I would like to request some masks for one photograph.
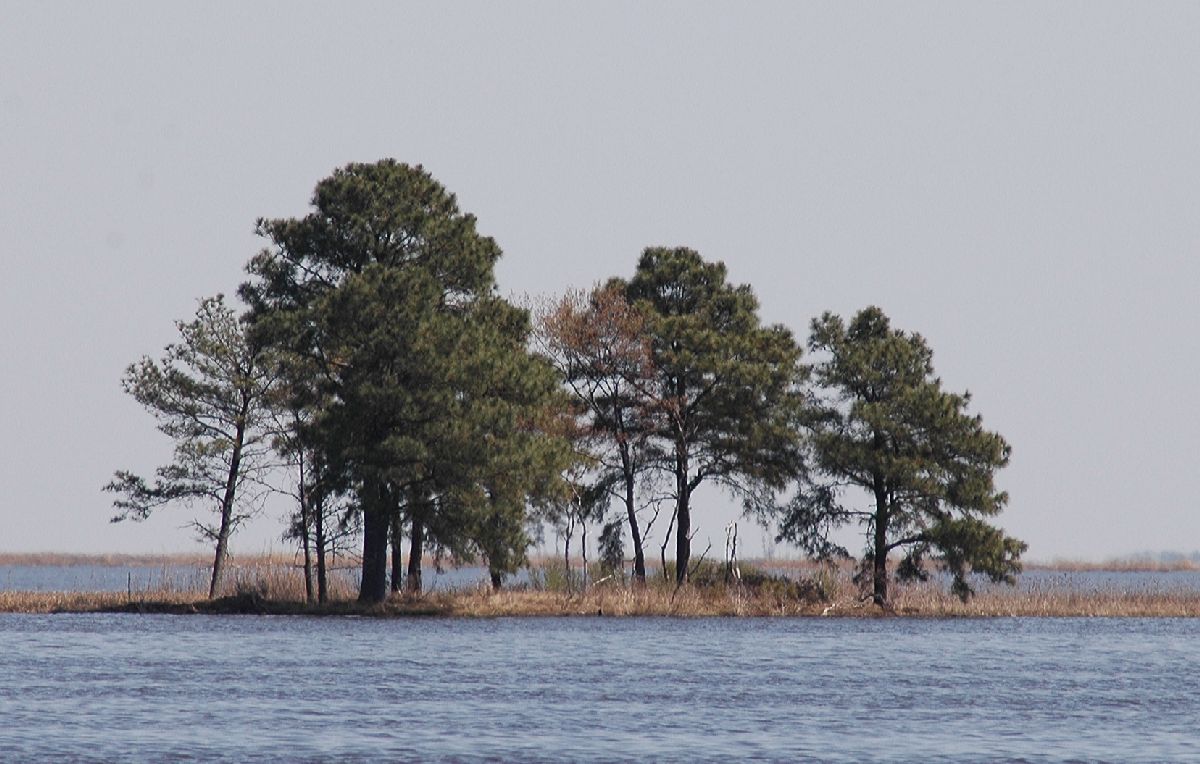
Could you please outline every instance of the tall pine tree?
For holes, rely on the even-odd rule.
[[[418,562],[423,539],[461,551],[471,548],[475,515],[494,505],[480,500],[481,486],[499,460],[526,466],[553,460],[560,449],[533,426],[557,393],[552,369],[527,354],[528,316],[496,296],[492,269],[501,252],[495,241],[476,232],[475,217],[459,211],[455,198],[423,169],[385,159],[374,164],[350,164],[319,183],[313,197],[314,211],[301,219],[261,220],[257,229],[270,245],[248,264],[251,280],[241,288],[259,334],[277,347],[304,358],[316,371],[327,404],[313,422],[325,462],[355,496],[364,521],[361,601],[382,601],[386,596],[388,538],[398,514],[406,511]],[[546,482],[531,468],[524,472],[514,469],[515,492],[539,490]]]
[[[865,525],[868,540],[862,564],[875,603],[889,605],[888,556],[894,552],[903,553],[897,572],[903,578],[925,576],[927,558],[951,573],[953,592],[965,600],[973,592],[965,576],[972,570],[988,575],[992,580],[1012,583],[1025,545],[986,522],[1001,511],[1008,497],[994,486],[994,473],[1007,464],[1011,448],[1001,436],[983,429],[981,416],[967,414],[970,395],[945,392],[933,373],[932,352],[921,336],[892,329],[885,313],[874,306],[860,311],[848,324],[829,312],[813,322],[809,346],[821,358],[815,366],[815,381],[825,394],[812,419],[813,469],[784,515],[780,533],[817,555],[848,554],[830,539],[831,531],[847,524]],[[865,510],[843,499],[846,485],[866,491],[871,507]]]
[[[691,500],[694,492],[704,481],[720,485],[750,504],[785,486],[788,479],[798,470],[801,453],[797,422],[803,411],[801,351],[789,330],[780,325],[762,326],[758,317],[758,303],[748,285],[730,286],[724,264],[705,262],[697,252],[684,248],[651,248],[644,251],[633,278],[624,285],[627,299],[645,312],[654,378],[652,389],[662,414],[654,433],[664,454],[661,465],[674,481],[677,582],[686,582],[691,552]]]

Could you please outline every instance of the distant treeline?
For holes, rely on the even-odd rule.
[[[943,391],[922,335],[895,330],[881,309],[869,306],[847,320],[827,312],[811,322],[805,350],[786,326],[761,324],[752,287],[729,283],[725,266],[686,248],[648,247],[632,273],[531,306],[515,306],[498,294],[493,272],[502,250],[424,168],[388,160],[345,166],[317,184],[309,215],[257,221],[264,248],[249,261],[238,293],[248,309],[240,315],[220,295],[202,300],[193,320],[178,323],[179,337],[159,358],[145,357],[128,368],[122,383],[174,442],[174,458],[149,478],[119,470],[105,489],[115,494],[116,520],[144,518],[161,505],[180,502],[210,509],[193,526],[216,547],[209,596],[219,589],[230,536],[272,491],[293,497],[286,534],[303,552],[307,597],[326,601],[328,559],[353,547],[361,553],[361,602],[379,602],[402,587],[419,592],[425,555],[483,562],[496,586],[525,563],[526,552],[548,525],[569,545],[597,529],[600,562],[614,571],[632,565],[632,586],[645,584],[648,553],[683,586],[693,569],[691,499],[702,483],[721,487],[741,501],[744,512],[816,558],[851,556],[832,537],[844,525],[861,528],[866,543],[858,559],[863,596],[886,607],[890,578],[924,577],[933,566],[951,572],[954,594],[970,597],[969,571],[1012,582],[1024,545],[988,523],[1008,501],[992,478],[1009,460],[1010,446],[968,410],[970,395]],[[736,556],[736,527],[731,523],[725,558]],[[647,549],[656,530],[662,545]]]

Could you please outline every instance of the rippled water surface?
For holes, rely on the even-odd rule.
[[[1194,676],[1200,663],[1200,622],[1184,619],[981,619],[977,620],[681,619],[546,618],[477,620],[103,615],[0,615],[0,760],[113,761],[612,761],[1177,761],[1200,760],[1200,701]]]

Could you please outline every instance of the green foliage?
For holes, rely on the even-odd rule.
[[[241,290],[252,311],[256,334],[300,360],[293,368],[307,369],[316,384],[314,399],[324,402],[313,420],[314,442],[321,446],[324,462],[364,509],[364,597],[382,597],[380,555],[386,552],[388,519],[408,500],[428,509],[425,525],[428,542],[466,560],[481,551],[501,570],[513,570],[524,557],[523,511],[526,497],[556,490],[554,478],[569,457],[566,445],[547,431],[560,403],[554,369],[528,353],[529,315],[495,295],[492,269],[501,252],[493,240],[476,232],[474,216],[459,212],[455,198],[422,169],[386,160],[377,163],[349,165],[319,183],[313,197],[314,212],[300,219],[259,221],[259,232],[272,243],[248,265],[252,279]]]
[[[903,578],[922,577],[927,558],[952,573],[954,592],[965,599],[972,593],[965,576],[971,571],[983,572],[996,581],[1013,582],[1025,544],[1004,534],[985,521],[1001,512],[1008,496],[994,487],[994,473],[1008,463],[1010,448],[1001,436],[983,429],[981,416],[966,413],[970,395],[945,392],[933,374],[932,353],[921,336],[891,329],[889,319],[876,307],[861,310],[848,325],[829,312],[813,322],[810,348],[824,358],[815,367],[815,381],[826,394],[811,416],[814,474],[802,474],[801,492],[788,508],[781,524],[781,536],[796,541],[810,552],[822,556],[847,553],[827,539],[829,531],[851,522],[866,525],[870,538],[863,571],[870,577],[875,599],[882,604],[887,600],[886,559],[895,549],[905,553],[897,573]],[[844,485],[867,491],[875,503],[871,511],[858,510],[842,501]]]
[[[193,322],[177,322],[181,341],[168,345],[161,360],[145,357],[128,367],[122,383],[125,390],[157,418],[159,429],[174,441],[174,461],[157,469],[152,483],[127,470],[118,471],[104,490],[118,495],[113,504],[119,511],[112,521],[145,519],[157,508],[173,502],[208,504],[217,516],[216,524],[196,519],[192,524],[202,536],[217,544],[210,591],[213,595],[220,581],[228,538],[253,509],[263,473],[270,465],[272,389],[278,381],[261,347],[247,336],[246,327],[220,295],[202,300]]]
[[[618,575],[623,573],[625,556],[623,535],[624,525],[624,519],[619,517],[608,522],[603,526],[599,538],[599,550],[602,576]]]
[[[706,262],[691,249],[650,248],[643,253],[633,279],[625,285],[627,299],[646,313],[646,332],[650,336],[653,379],[649,389],[661,414],[654,422],[653,437],[662,445],[660,467],[674,478],[677,525],[676,557],[680,561],[679,580],[685,579],[690,552],[690,495],[704,481],[716,482],[744,500],[749,508],[757,508],[765,497],[782,488],[800,466],[801,451],[797,425],[805,404],[801,387],[806,372],[799,362],[801,351],[787,328],[777,325],[762,327],[757,316],[758,304],[749,286],[727,284],[724,264]]]

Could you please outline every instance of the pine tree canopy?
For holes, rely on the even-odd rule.
[[[970,395],[946,392],[933,372],[932,353],[922,336],[892,329],[888,317],[872,306],[859,312],[848,324],[830,312],[813,321],[809,347],[817,357],[813,379],[822,396],[810,415],[812,472],[804,475],[799,493],[784,515],[780,534],[818,555],[846,554],[846,550],[829,541],[831,531],[850,522],[865,525],[868,539],[864,570],[869,569],[876,600],[883,604],[887,598],[887,556],[895,550],[904,553],[897,572],[901,577],[924,576],[927,558],[952,574],[954,592],[965,599],[973,592],[965,576],[972,570],[1011,584],[1026,545],[987,523],[1003,509],[1008,496],[994,486],[994,473],[1008,463],[1011,448],[1000,435],[985,430],[980,416],[967,413]],[[873,507],[860,509],[848,500],[846,488],[865,490]]]

